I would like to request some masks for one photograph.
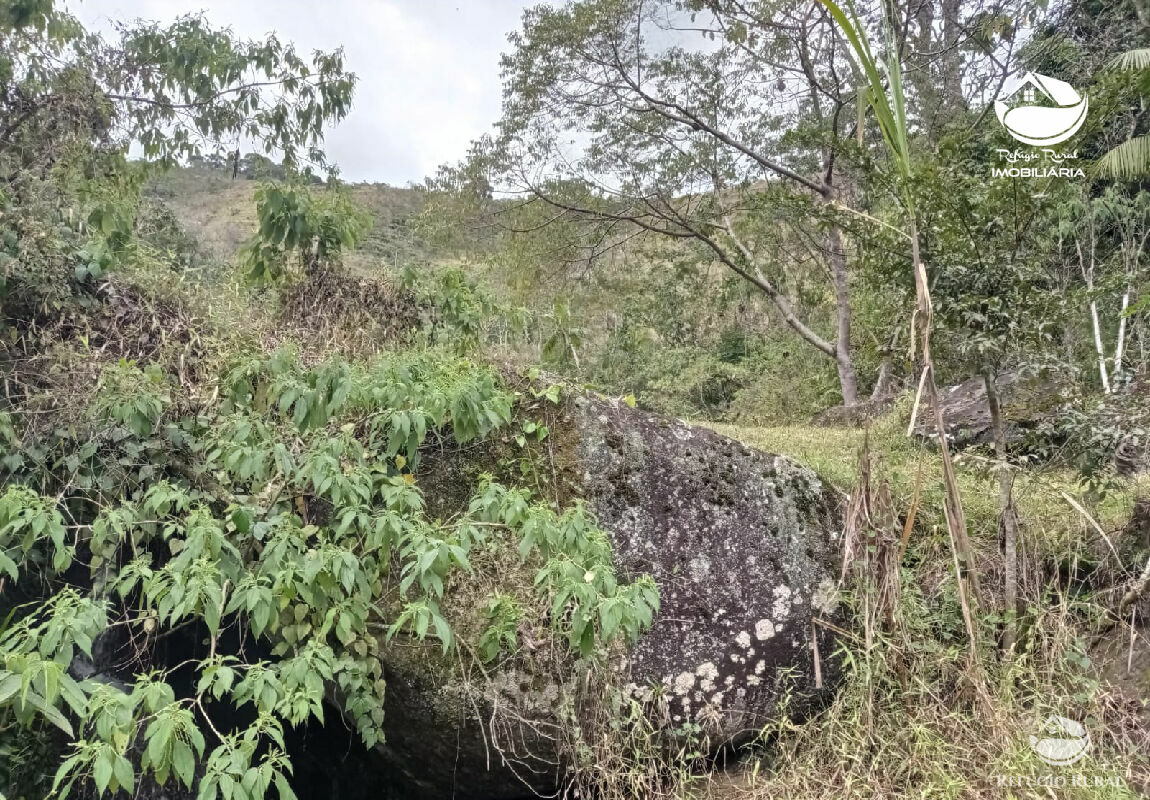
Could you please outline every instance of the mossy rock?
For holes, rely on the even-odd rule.
[[[784,457],[760,452],[706,429],[636,410],[623,402],[574,393],[557,406],[537,407],[551,430],[545,448],[536,453],[543,493],[559,506],[582,497],[609,533],[620,579],[650,573],[659,585],[661,607],[650,630],[629,651],[612,654],[613,682],[648,710],[653,724],[671,735],[689,725],[701,727],[716,746],[747,741],[782,712],[799,712],[825,697],[838,681],[833,629],[845,624],[836,600],[842,533],[842,497],[808,469]],[[514,798],[531,795],[523,779],[535,790],[553,790],[564,774],[561,755],[540,731],[560,724],[563,704],[573,697],[570,662],[536,657],[519,659],[487,677],[480,693],[463,691],[477,676],[464,677],[430,650],[391,646],[386,654],[389,692],[385,716],[388,742],[378,750],[395,768],[394,797]],[[449,448],[425,454],[418,479],[438,498],[455,498],[432,511],[450,517],[468,497],[477,473],[515,469],[515,443],[492,441],[480,447]],[[488,717],[495,706],[511,707],[525,722],[516,756],[533,755],[518,763],[504,760],[492,741]],[[475,601],[463,584],[453,589],[463,614]],[[519,592],[520,570],[508,564],[504,582]]]
[[[1012,441],[1020,440],[1025,432],[1055,411],[1063,401],[1057,385],[1048,378],[1013,372],[1003,372],[997,376],[995,383],[1002,408],[1007,438]],[[938,389],[945,423],[947,440],[959,447],[990,443],[992,439],[991,415],[983,377],[975,376],[959,384]],[[936,437],[934,412],[930,404],[924,401],[916,419],[914,430],[916,436],[928,440]]]
[[[580,397],[574,401],[582,494],[611,535],[617,564],[626,574],[650,573],[659,584],[661,607],[653,626],[628,653],[625,667],[636,698],[667,697],[671,724],[696,723],[711,729],[715,741],[737,742],[749,737],[774,718],[784,696],[802,706],[834,684],[834,634],[820,622],[842,625],[835,597],[842,529],[840,495],[808,469],[784,457],[760,452],[712,431],[627,408],[623,403]]]

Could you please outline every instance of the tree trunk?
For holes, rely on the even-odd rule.
[[[962,50],[958,47],[958,43],[963,24],[960,18],[961,10],[961,0],[943,0],[941,9],[943,28],[941,40],[942,57],[941,82],[943,100],[942,111],[944,115],[950,117],[966,109],[962,85]]]
[[[872,401],[881,399],[890,394],[891,386],[894,381],[894,360],[893,356],[898,344],[899,332],[896,327],[880,350],[882,357],[874,386],[870,397]]]
[[[854,406],[858,401],[857,378],[853,363],[851,348],[851,311],[848,268],[840,228],[832,223],[827,233],[828,256],[835,299],[836,316],[835,358],[844,406]],[[834,201],[834,192],[828,172],[827,180],[828,192],[822,198],[826,204]]]
[[[962,49],[958,46],[962,25],[960,0],[922,0],[916,9],[909,11],[917,28],[913,44],[914,53],[913,68],[907,71],[905,77],[914,87],[919,113],[926,131],[933,138],[937,137],[944,126],[956,119],[956,115],[965,110],[965,103],[962,87]]]
[[[1145,325],[1136,318],[1132,325],[1137,334],[1137,340],[1139,344],[1139,372],[1146,373],[1149,362],[1147,355]]]
[[[1105,393],[1109,394],[1111,390],[1106,364],[1105,351],[1101,331],[1097,303],[1093,296],[1094,292],[1095,240],[1093,217],[1090,216],[1090,262],[1088,268],[1082,250],[1081,243],[1076,241],[1076,247],[1081,273],[1088,292],[1091,296],[1089,307],[1091,318],[1092,328],[1101,382]]]
[[[844,406],[854,406],[858,401],[857,377],[854,369],[851,351],[851,309],[846,258],[842,248],[841,234],[837,226],[832,226],[828,234],[829,251],[836,306],[836,333],[835,356]]]
[[[888,394],[890,385],[893,379],[893,363],[891,358],[888,354],[881,361],[876,381],[871,394],[871,400],[880,400]]]
[[[996,373],[988,366],[983,369],[983,378],[990,412],[993,442],[998,465],[999,498],[1000,510],[999,522],[1004,558],[1004,593],[1005,625],[1001,647],[1009,658],[1016,641],[1018,606],[1018,565],[1017,548],[1018,520],[1012,497],[1013,475],[1007,465],[1007,445],[1005,423],[996,384]]]
[[[1092,300],[1090,304],[1090,310],[1095,344],[1101,381],[1105,393],[1111,393],[1111,388],[1106,365],[1106,361],[1103,342],[1101,334],[1099,318],[1096,301]]]
[[[1124,354],[1126,338],[1127,324],[1127,317],[1126,313],[1129,306],[1131,287],[1128,283],[1121,301],[1120,319],[1115,351],[1113,369],[1112,375],[1115,380],[1120,376]]]

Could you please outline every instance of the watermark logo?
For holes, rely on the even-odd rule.
[[[1084,178],[1085,174],[1082,168],[1074,165],[1078,158],[1078,151],[1059,151],[1053,148],[1044,148],[1037,150],[1026,148],[1016,148],[1012,150],[1000,148],[996,151],[1001,165],[991,167],[992,176],[998,178],[1002,177],[1032,179],[1057,178]]]
[[[1082,724],[1075,720],[1051,714],[1029,737],[1030,747],[1042,762],[1053,767],[1066,767],[1078,763],[1087,753],[1091,745],[1090,735]],[[988,776],[990,784],[997,788],[1035,788],[1044,789],[1053,797],[1049,789],[1066,787],[1099,788],[1103,787],[1120,788],[1127,786],[1123,776],[1109,771],[1089,773],[1053,770],[1046,774],[995,774]]]
[[[1090,736],[1082,724],[1074,720],[1051,714],[1040,727],[1037,735],[1029,735],[1030,746],[1042,761],[1053,766],[1069,766],[1083,758],[1090,746]]]
[[[1033,72],[1025,72],[995,103],[996,115],[1006,130],[1019,142],[1038,147],[1049,147],[1065,141],[1077,132],[1085,120],[1089,105],[1089,99],[1082,96],[1068,83]]]

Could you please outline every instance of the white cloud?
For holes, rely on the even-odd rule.
[[[463,157],[469,142],[489,129],[498,117],[500,105],[499,55],[506,47],[506,35],[517,27],[527,0],[330,0],[324,3],[257,0],[201,0],[189,3],[154,0],[88,0],[70,4],[70,10],[91,27],[105,28],[111,20],[147,19],[167,22],[182,14],[204,12],[215,25],[231,27],[238,35],[255,38],[274,30],[282,39],[294,42],[301,53],[344,46],[347,67],[360,77],[351,114],[327,135],[326,148],[346,179],[384,181],[394,184],[420,180],[442,163]]]

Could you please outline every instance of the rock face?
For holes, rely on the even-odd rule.
[[[825,688],[832,683],[832,633],[812,620],[819,618],[838,624],[835,594],[841,527],[838,496],[810,471],[783,457],[759,452],[705,429],[635,411],[617,403],[602,403],[580,398],[577,402],[578,455],[583,471],[583,494],[612,538],[616,562],[629,574],[650,573],[659,584],[661,608],[652,628],[633,649],[626,665],[634,694],[643,698],[659,686],[670,700],[671,723],[706,722],[721,740],[739,742],[768,722],[785,687],[779,684],[784,670],[790,674],[790,689],[808,697],[816,692],[815,652],[820,653],[819,677]]]
[[[959,384],[939,389],[948,440],[959,447],[992,442],[991,420],[984,379],[980,376],[975,376]],[[995,383],[1002,406],[1009,440],[1019,438],[1023,431],[1050,411],[1060,398],[1049,383],[1036,379],[1028,379],[1015,372],[1004,372],[998,376]],[[917,436],[927,439],[936,437],[933,410],[925,401],[919,411],[914,431]]]
[[[958,384],[939,388],[939,394],[946,423],[947,436],[953,445],[960,447],[990,443],[992,439],[990,412],[983,377],[976,376]],[[1037,422],[1053,413],[1060,399],[1053,381],[1024,376],[1017,372],[1004,372],[997,377],[996,385],[1003,408],[1008,438],[1016,441]],[[835,406],[815,416],[812,421],[813,425],[827,427],[863,427],[890,411],[899,399],[899,395],[889,395],[884,397],[862,401],[852,406]],[[936,437],[933,409],[925,400],[919,409],[914,430],[915,436],[933,441]]]
[[[551,424],[553,439],[563,440],[561,479],[573,495],[584,498],[610,536],[620,577],[650,573],[659,585],[661,607],[652,627],[617,666],[623,684],[671,729],[694,722],[708,732],[715,747],[747,740],[777,713],[781,697],[788,695],[793,713],[832,689],[837,679],[833,633],[815,620],[843,625],[836,598],[842,524],[840,496],[809,470],[785,458],[760,452],[707,430],[632,409],[622,403],[581,396],[567,402],[560,419]],[[488,800],[529,796],[522,781],[503,766],[474,720],[474,707],[444,690],[442,676],[419,674],[431,669],[408,656],[388,664],[387,743],[380,751],[402,783],[391,796]],[[494,702],[525,707],[538,719],[563,688],[519,673],[493,676]],[[537,790],[554,789],[559,769],[542,759],[532,782]],[[514,773],[531,776],[531,765],[518,764]],[[449,482],[458,483],[462,474],[452,467]]]
[[[890,411],[899,398],[899,394],[890,394],[875,398],[867,399],[850,406],[838,405],[821,412],[812,419],[812,424],[821,427],[864,427],[875,419]]]

